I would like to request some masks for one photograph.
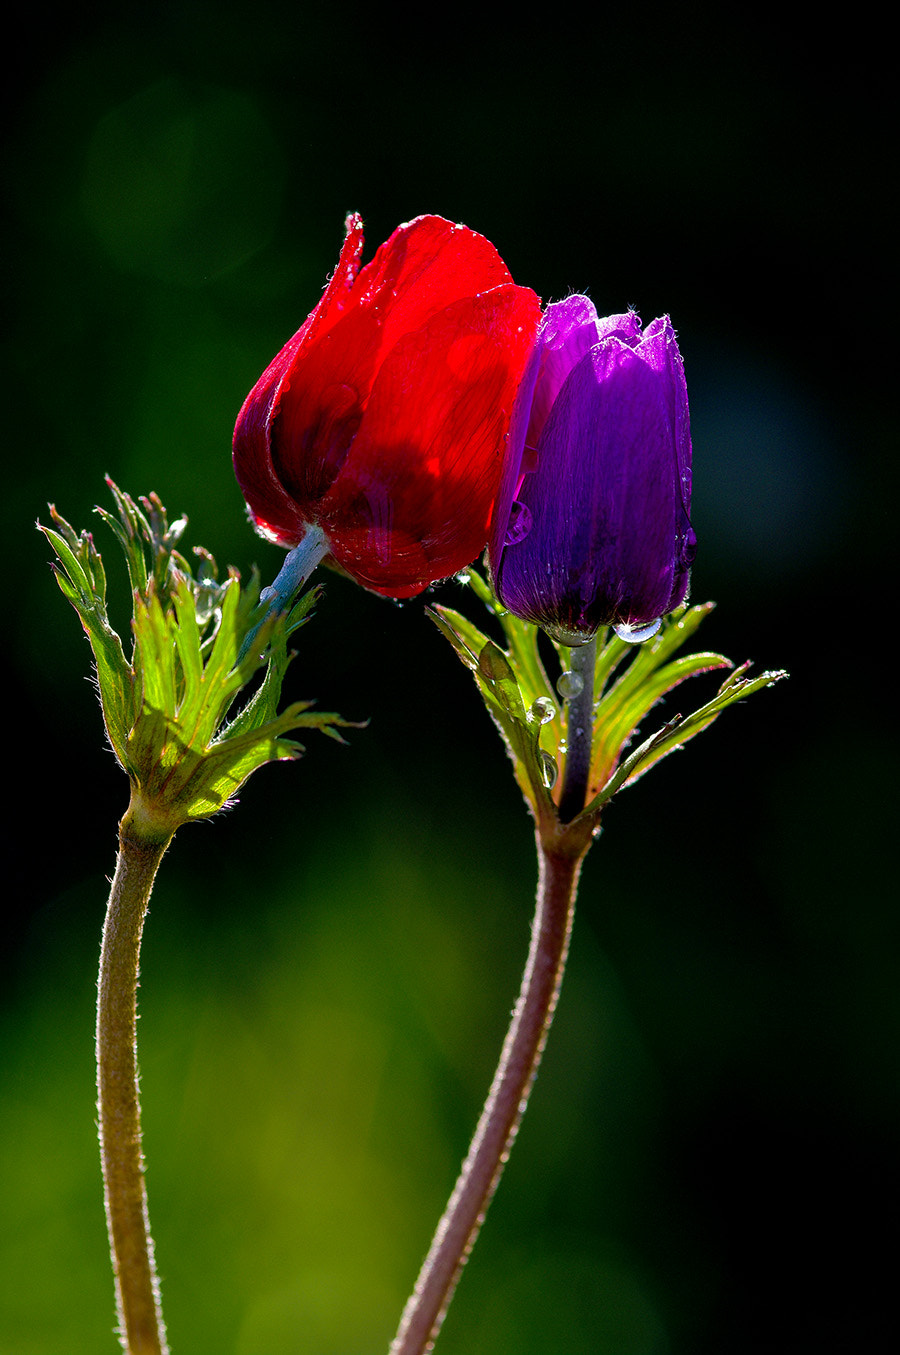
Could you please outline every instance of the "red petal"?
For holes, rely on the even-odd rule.
[[[302,538],[304,528],[296,503],[286,491],[271,460],[270,429],[280,401],[283,384],[300,348],[339,320],[346,306],[358,268],[363,246],[362,221],[358,214],[350,214],[345,221],[345,238],[337,266],[317,306],[297,332],[272,360],[247,397],[239,413],[234,430],[233,455],[235,474],[243,494],[260,529],[283,544],[294,545]]]
[[[359,274],[353,288],[354,298],[362,308],[372,310],[381,331],[379,348],[386,354],[403,335],[421,327],[429,318],[456,300],[483,292],[514,280],[492,244],[484,237],[462,225],[454,224],[438,216],[422,216],[398,227]]]
[[[350,213],[345,220],[345,237],[337,265],[325,288],[322,298],[295,338],[307,343],[319,338],[337,321],[352,302],[352,296],[363,250],[364,240],[362,217],[357,213]]]
[[[362,584],[391,596],[409,596],[470,563],[485,546],[493,501],[497,491],[511,409],[541,314],[538,298],[531,291],[510,285],[454,303],[396,344],[378,374],[361,425],[332,488],[317,507],[318,518],[328,534],[335,559]]]
[[[318,502],[337,476],[358,427],[381,365],[398,342],[456,301],[512,281],[507,268],[490,241],[470,230],[435,216],[423,216],[399,227],[357,277],[350,294],[342,294],[339,309],[332,307],[323,326],[318,313],[306,328],[290,369],[286,371],[271,409],[269,441],[273,473],[307,518],[316,515]]]
[[[514,394],[539,322],[539,302],[532,292],[514,286],[507,268],[489,241],[467,228],[430,215],[400,226],[357,276],[363,241],[360,217],[349,218],[339,263],[316,309],[268,367],[243,406],[235,428],[234,459],[237,478],[260,530],[289,546],[299,542],[309,521],[321,521],[335,547],[334,555],[359,581],[390,596],[408,596],[469,563],[484,546]]]

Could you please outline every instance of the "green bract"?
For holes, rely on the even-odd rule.
[[[584,810],[564,828],[576,836],[596,826],[601,809],[622,787],[635,781],[652,765],[709,726],[725,708],[786,676],[783,671],[770,671],[753,678],[745,677],[749,664],[735,668],[725,656],[707,651],[674,658],[712,608],[713,603],[674,610],[654,638],[638,646],[624,642],[609,628],[599,630],[594,685],[594,724],[588,790]],[[439,606],[431,616],[474,676],[482,696],[507,745],[519,785],[541,830],[559,834],[558,796],[567,755],[565,724],[560,712],[561,701],[547,674],[538,649],[539,628],[508,613],[476,571],[468,570],[468,583],[500,623],[508,646],[505,651],[457,611]],[[654,704],[688,678],[713,669],[730,669],[716,696],[688,715],[678,714],[624,756]],[[571,667],[571,649],[553,639],[563,673]]]
[[[133,596],[133,639],[130,658],[106,614],[106,573],[90,532],[76,533],[51,504],[52,528],[39,525],[59,558],[54,570],[61,590],[77,611],[93,651],[108,741],[132,784],[132,809],[144,824],[168,836],[183,822],[208,817],[226,805],[253,770],[270,761],[297,758],[303,745],[284,736],[300,727],[314,727],[340,741],[339,727],[347,723],[332,713],[311,711],[311,702],[297,702],[277,714],[282,681],[290,660],[286,640],[308,617],[319,590],[307,592],[287,615],[270,616],[259,603],[259,581],[255,574],[245,588],[234,570],[220,583],[212,555],[198,547],[196,572],[176,548],[187,524],[184,518],[169,524],[165,510],[155,494],[136,503],[108,480],[118,514],[96,509],[115,535],[125,554]],[[258,688],[230,722],[226,718],[236,698],[263,665],[267,670]]]

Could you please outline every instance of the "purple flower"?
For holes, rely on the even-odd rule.
[[[492,524],[488,559],[496,591],[505,607],[569,643],[585,642],[601,626],[612,625],[624,639],[643,640],[658,629],[661,617],[684,601],[697,542],[690,525],[691,449],[686,383],[675,334],[668,317],[654,320],[642,334],[640,318],[633,312],[600,319],[588,297],[576,296],[548,306],[513,418],[508,455]]]

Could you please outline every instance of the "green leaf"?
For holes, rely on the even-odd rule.
[[[116,756],[123,765],[128,731],[134,719],[134,687],[132,670],[126,659],[120,638],[108,622],[105,605],[105,574],[90,535],[84,532],[79,538],[51,505],[51,512],[60,531],[38,525],[56,553],[62,567],[54,569],[57,581],[63,593],[76,610],[89,640],[94,656],[106,730]]]
[[[678,714],[621,760],[653,706],[687,679],[717,668],[731,668],[729,659],[709,650],[676,657],[714,606],[710,603],[677,611],[665,619],[658,635],[643,645],[628,644],[604,627],[598,634],[595,673],[595,711],[590,783],[595,795],[584,811],[565,825],[560,822],[556,802],[545,780],[548,766],[559,771],[557,797],[565,783],[566,748],[562,714],[540,655],[537,628],[503,610],[486,581],[474,569],[466,572],[470,586],[502,628],[507,647],[505,651],[459,612],[442,606],[432,612],[433,619],[475,679],[488,710],[503,737],[514,766],[516,778],[544,833],[549,833],[557,846],[570,835],[583,845],[584,831],[594,832],[602,808],[621,787],[632,783],[655,763],[709,726],[727,706],[786,676],[778,671],[747,680],[744,667],[729,675],[716,697],[685,718]],[[552,640],[563,672],[572,666],[572,649]],[[549,703],[556,712],[554,719],[542,719],[536,702]]]
[[[433,608],[425,608],[427,613],[450,643],[465,666],[474,672],[478,671],[478,657],[484,647],[488,642],[488,638],[460,613],[444,606]]]
[[[487,582],[473,567],[465,572],[468,584],[484,604],[495,616],[503,629],[509,648],[510,659],[513,664],[526,708],[532,706],[535,700],[544,697],[554,700],[554,693],[539,655],[538,644],[538,628],[514,615],[500,605]]]
[[[664,666],[656,672],[648,671],[642,684],[636,688],[630,687],[614,688],[597,709],[596,733],[592,758],[591,782],[595,785],[604,784],[627,742],[632,738],[653,706],[665,695],[686,679],[717,668],[731,667],[729,661],[720,655],[711,653],[697,653]]]
[[[677,715],[627,757],[588,807],[586,813],[602,807],[619,789],[634,782],[667,754],[679,748],[712,724],[725,709],[743,699],[786,678],[788,674],[783,670],[766,671],[752,680],[743,676],[749,665],[744,663],[741,668],[729,674],[716,696],[687,717]]]
[[[459,613],[445,607],[429,610],[432,619],[451,644],[465,666],[472,671],[488,711],[503,738],[514,767],[515,776],[523,794],[540,821],[554,812],[544,776],[544,766],[540,746],[541,724],[530,717],[519,676],[510,656]]]
[[[297,702],[278,715],[281,684],[290,661],[285,640],[308,620],[320,590],[314,587],[293,606],[288,617],[270,615],[259,604],[259,579],[255,572],[246,588],[232,569],[221,584],[210,552],[196,548],[197,574],[176,548],[187,523],[183,518],[169,524],[165,509],[154,494],[137,503],[108,480],[118,514],[97,510],[125,555],[133,595],[132,651],[129,663],[120,638],[108,622],[105,603],[106,575],[90,534],[78,534],[51,506],[54,528],[41,528],[57,557],[56,575],[62,592],[77,611],[93,649],[105,723],[116,755],[131,779],[133,794],[155,830],[171,832],[185,820],[208,816],[224,806],[255,769],[268,761],[297,758],[303,745],[285,736],[297,728],[315,728],[339,742],[346,723],[337,714],[309,710],[311,702]],[[225,724],[230,708],[261,666],[266,670],[262,681],[231,723]]]
[[[525,722],[525,707],[516,676],[506,656],[494,642],[489,640],[483,647],[478,658],[478,673],[485,682],[493,698],[511,718]]]

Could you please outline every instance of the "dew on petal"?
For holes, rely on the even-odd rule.
[[[584,690],[584,680],[579,673],[572,671],[563,671],[556,682],[556,689],[562,699],[568,701],[574,699]]]
[[[615,623],[613,629],[618,637],[625,642],[633,644],[639,644],[654,636],[660,629],[662,622],[661,617],[649,623],[638,625],[630,625],[626,623]]]
[[[505,538],[505,545],[515,545],[522,541],[528,534],[532,527],[533,519],[530,509],[522,502],[514,501],[511,506]]]
[[[556,715],[556,709],[552,700],[546,697],[536,699],[526,714],[526,718],[530,723],[543,725],[554,719]]]

